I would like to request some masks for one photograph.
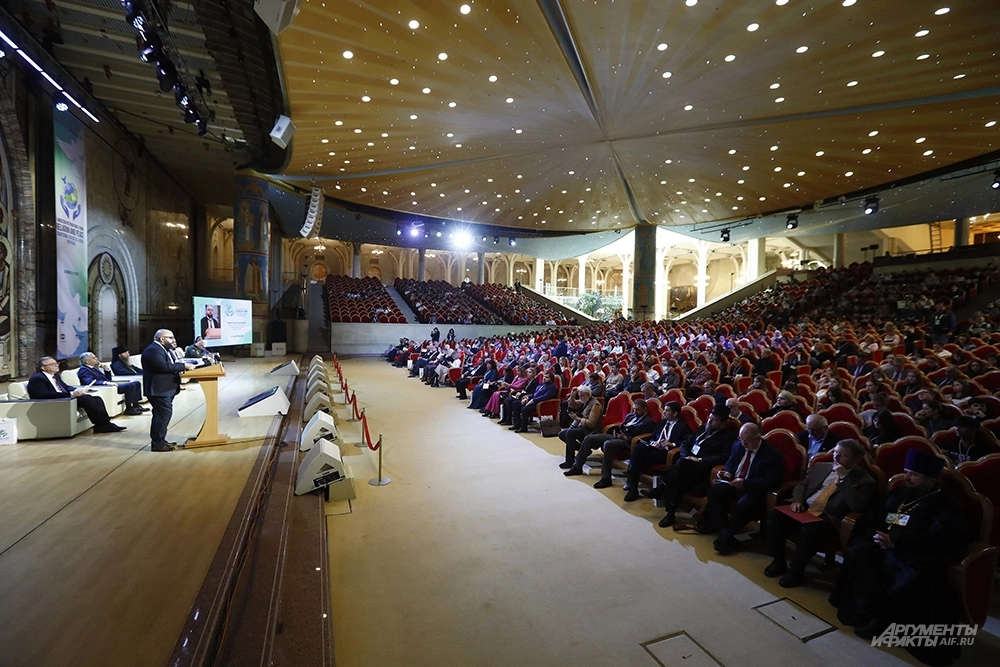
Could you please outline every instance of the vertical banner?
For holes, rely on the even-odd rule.
[[[57,358],[77,356],[88,349],[88,303],[86,169],[84,125],[70,114],[54,114],[54,172],[56,232],[56,255],[55,259],[57,300]]]

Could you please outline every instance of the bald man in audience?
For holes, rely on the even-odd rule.
[[[806,419],[806,429],[797,434],[797,439],[806,451],[809,459],[819,453],[829,451],[835,447],[839,439],[836,435],[829,430],[828,421],[824,416],[817,414],[811,414]]]

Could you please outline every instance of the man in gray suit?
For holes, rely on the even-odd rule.
[[[789,509],[801,517],[790,516],[777,509],[771,511],[767,520],[767,532],[773,561],[763,572],[768,577],[782,576],[778,584],[787,588],[798,586],[802,581],[805,566],[827,538],[838,534],[841,518],[850,513],[862,513],[870,508],[876,497],[876,484],[870,475],[858,466],[865,455],[865,449],[856,439],[840,440],[833,450],[833,462],[816,462],[794,489]],[[789,533],[798,524],[799,534],[790,568],[785,559],[785,543]]]

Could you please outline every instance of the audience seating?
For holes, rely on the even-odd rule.
[[[1000,505],[1000,453],[996,454],[991,454],[974,461],[963,462],[957,467],[957,471],[964,477],[969,480],[973,487],[989,499],[994,510],[988,539],[988,543],[995,547],[1000,547],[1000,514],[997,510]]]
[[[953,467],[949,459],[929,440],[922,436],[911,435],[900,438],[894,442],[880,445],[876,451],[875,463],[890,477],[903,471],[907,452],[912,449],[916,449],[943,459],[947,468]]]

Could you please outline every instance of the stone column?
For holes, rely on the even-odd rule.
[[[426,280],[426,248],[419,248],[418,253],[418,263],[417,280],[421,282]]]
[[[669,291],[669,281],[667,271],[664,265],[668,247],[656,247],[656,273],[655,284],[656,294],[654,318],[659,321],[667,318],[668,314],[667,299],[667,295]]]
[[[648,320],[654,316],[656,291],[655,283],[657,274],[656,263],[656,225],[640,225],[634,229],[634,275],[632,280],[633,288],[632,306],[637,320]]]
[[[834,268],[843,268],[846,264],[846,233],[836,233],[834,240],[834,245],[833,260]]]
[[[969,218],[959,218],[955,220],[953,247],[961,247],[969,245],[970,222]]]
[[[586,291],[586,266],[588,255],[584,254],[577,258],[579,263],[578,272],[578,297],[583,295]]]
[[[253,342],[265,342],[265,334],[268,315],[268,294],[270,227],[268,197],[269,186],[266,180],[252,175],[239,174],[235,178],[234,218],[234,292],[237,298],[251,299],[252,303],[253,321]]]
[[[544,271],[545,267],[543,258],[535,258],[535,290],[539,293],[544,294]]]
[[[750,282],[763,275],[766,271],[766,236],[761,238],[753,239],[748,242],[747,255],[748,262],[747,281]]]
[[[631,310],[631,306],[630,295],[632,291],[631,284],[631,264],[633,256],[630,253],[625,255],[619,255],[619,258],[622,263],[622,316],[626,318]]]
[[[477,276],[477,284],[481,285],[485,284],[485,252],[479,251],[477,254],[478,267]]]
[[[357,278],[361,278],[361,253],[362,243],[358,242],[354,242],[352,245],[352,277]]]
[[[705,241],[696,241],[697,253],[697,271],[695,275],[697,307],[703,306],[706,302],[707,290],[707,286],[709,278],[707,271],[708,257],[710,250],[709,242]]]

